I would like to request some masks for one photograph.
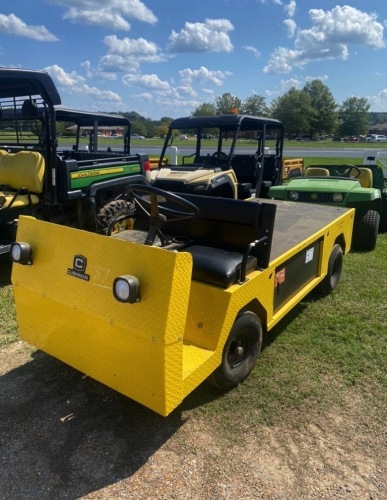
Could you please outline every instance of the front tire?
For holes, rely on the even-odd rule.
[[[378,212],[373,210],[367,210],[369,211],[355,215],[354,229],[353,230],[352,247],[357,250],[370,251],[374,250],[376,245],[379,228],[380,216]]]
[[[221,365],[212,373],[208,379],[209,383],[218,389],[227,390],[235,387],[249,375],[256,363],[260,353],[262,345],[262,326],[258,317],[252,311],[243,311],[236,319],[231,330],[223,350]]]
[[[127,229],[132,229],[133,221],[131,218],[134,214],[134,204],[125,200],[115,200],[108,203],[99,210],[96,217],[97,221],[97,229],[100,234],[114,234]]]

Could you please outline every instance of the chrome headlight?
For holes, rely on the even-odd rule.
[[[343,197],[344,198],[342,193],[334,193],[333,196],[333,200],[334,202],[338,202],[338,203],[343,201]]]
[[[293,201],[297,201],[299,198],[299,193],[295,191],[290,191],[289,195],[289,199]]]
[[[140,288],[139,280],[135,276],[127,275],[116,277],[113,283],[113,294],[116,299],[120,302],[127,303],[132,303],[139,302],[140,300],[139,290]]]
[[[11,245],[10,252],[10,256],[12,261],[23,265],[32,265],[32,252],[31,247],[28,243],[20,242],[16,242]]]

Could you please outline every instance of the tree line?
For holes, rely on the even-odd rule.
[[[340,106],[335,100],[329,88],[320,80],[316,79],[307,83],[301,90],[293,87],[281,96],[274,99],[270,106],[266,105],[265,97],[255,94],[243,100],[229,93],[225,93],[220,96],[215,97],[214,102],[204,103],[197,107],[191,114],[198,116],[228,114],[235,110],[239,113],[274,118],[283,122],[288,139],[303,135],[319,137],[331,134],[343,137],[352,136],[366,135],[372,125],[387,121],[387,113],[381,113],[369,112],[370,104],[367,99],[354,96],[347,98]],[[149,137],[165,135],[172,118],[164,117],[159,120],[153,120],[145,118],[135,112],[122,112],[121,114],[129,118],[132,124],[132,132]]]

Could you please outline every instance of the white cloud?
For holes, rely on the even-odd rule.
[[[261,56],[261,52],[257,49],[255,47],[249,46],[243,46],[243,50],[244,48],[245,50],[253,53],[256,58],[259,58]]]
[[[187,85],[185,86],[178,86],[177,89],[176,89],[180,96],[186,95],[189,96],[193,97],[197,97],[198,94],[197,93],[191,86]]]
[[[167,59],[162,54],[160,50],[156,44],[143,38],[133,39],[126,37],[122,39],[117,38],[115,35],[105,36],[104,41],[110,54],[120,55],[126,59],[134,59],[138,61],[155,62],[165,61]]]
[[[292,19],[287,19],[283,21],[283,23],[287,29],[287,35],[289,38],[293,38],[295,34],[297,29],[297,26],[296,22]]]
[[[183,29],[178,33],[173,30],[169,38],[169,50],[172,52],[193,52],[197,53],[204,52],[230,52],[234,49],[229,37],[228,32],[232,31],[234,28],[230,21],[226,19],[205,19],[205,23],[192,23],[186,22]]]
[[[84,82],[86,82],[85,78],[73,71],[71,73],[67,73],[64,69],[57,65],[54,65],[44,68],[63,90],[71,94],[90,96],[94,99],[102,101],[116,102],[117,103],[121,102],[120,96],[116,93],[109,90],[107,91],[101,90],[94,86],[91,87]]]
[[[330,11],[324,11],[320,9],[311,9],[309,13],[313,26],[309,29],[299,30],[294,43],[294,49],[280,47],[275,49],[263,71],[267,73],[286,73],[292,71],[294,67],[300,68],[312,61],[328,59],[348,59],[350,45],[362,45],[372,48],[381,48],[385,46],[383,38],[383,25],[378,22],[376,14],[369,14],[347,5],[336,7]]]
[[[156,74],[148,74],[144,75],[140,74],[127,74],[122,77],[122,81],[128,86],[132,86],[151,89],[156,90],[161,90],[165,91],[170,89],[169,83],[160,79]]]
[[[356,44],[363,44],[369,47],[377,48],[381,48],[385,46],[383,39],[383,28],[382,24],[376,21],[377,17],[375,14],[369,14],[347,5],[341,6],[336,6],[333,10],[325,12],[321,9],[311,9],[309,14],[314,25],[311,31],[322,31],[327,41],[333,43]],[[307,40],[307,34],[309,30],[305,30],[305,40]]]
[[[227,71],[226,72],[210,70],[203,66],[198,69],[194,70],[187,68],[179,72],[183,83],[187,84],[200,83],[211,83],[221,87],[225,78],[232,75],[232,73]]]
[[[29,38],[38,41],[49,42],[58,41],[57,37],[49,32],[44,26],[28,25],[24,22],[18,17],[13,14],[6,15],[0,14],[0,30],[2,35],[12,35]]]
[[[73,22],[107,27],[114,30],[130,30],[130,23],[126,20],[129,18],[144,22],[152,25],[158,22],[157,17],[141,0],[48,0],[52,3],[64,6],[67,9],[63,17]]]
[[[158,46],[154,43],[142,38],[137,39],[133,39],[126,37],[121,39],[112,34],[104,38],[104,42],[107,47],[107,54],[102,57],[99,62],[97,73],[102,75],[106,75],[110,73],[116,77],[116,73],[129,72],[134,72],[138,73],[141,62],[156,63],[168,60],[162,53]]]
[[[295,13],[296,8],[296,4],[295,0],[291,0],[284,8],[285,11],[289,17],[293,17]]]
[[[280,47],[274,50],[270,57],[268,64],[264,67],[263,71],[266,73],[273,73],[277,74],[282,73],[288,73],[292,71],[294,67],[302,68],[307,62],[303,57],[302,51],[301,51]]]
[[[384,112],[387,107],[387,88],[380,90],[376,95],[367,97],[368,100],[371,104],[372,109],[376,111],[380,111]]]

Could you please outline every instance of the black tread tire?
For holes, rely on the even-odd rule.
[[[103,234],[108,234],[109,230],[114,222],[118,217],[125,216],[130,216],[134,215],[134,204],[126,200],[115,200],[108,203],[99,210],[96,216],[97,225],[97,229],[98,233]]]
[[[381,211],[379,227],[379,232],[382,233],[387,232],[387,193],[383,191],[382,198]]]
[[[371,251],[375,249],[379,230],[380,216],[378,212],[374,210],[369,210],[355,215],[352,242],[352,247],[357,250]]]
[[[219,389],[226,390],[234,388],[248,376],[254,367],[261,351],[263,334],[261,323],[257,315],[250,311],[243,311],[238,316],[233,325],[224,347],[222,357],[221,365],[209,376],[208,381],[211,385]],[[243,349],[243,352],[238,354],[235,348]]]
[[[328,263],[328,267],[327,274],[317,287],[317,291],[322,294],[327,295],[333,291],[337,286],[340,280],[342,270],[343,262],[343,250],[339,244],[335,244],[331,252]]]

